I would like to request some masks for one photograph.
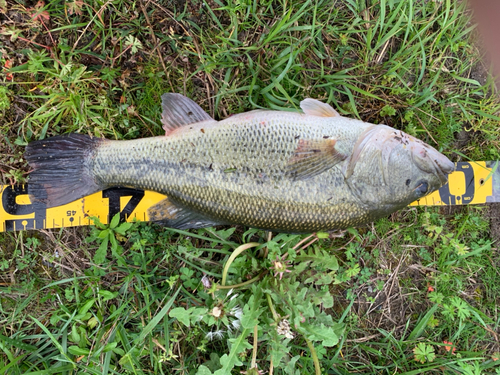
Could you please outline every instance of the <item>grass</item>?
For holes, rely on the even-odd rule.
[[[493,207],[463,207],[455,209],[409,208],[368,226],[340,233],[305,236],[275,234],[239,227],[212,228],[185,232],[143,223],[98,225],[86,228],[0,234],[0,374],[86,373],[105,374],[125,373],[204,374],[257,373],[255,368],[277,374],[500,374],[498,250],[487,221]],[[384,123],[417,136],[455,160],[499,160],[498,114],[500,109],[493,82],[484,68],[474,37],[474,28],[463,5],[448,1],[315,1],[137,1],[78,1],[41,3],[0,1],[0,62],[11,74],[4,72],[0,89],[1,183],[24,182],[29,170],[22,156],[25,144],[33,140],[73,131],[116,139],[128,139],[161,134],[160,95],[164,92],[180,92],[192,98],[217,119],[255,108],[296,108],[304,96],[326,100],[344,115],[375,123]]]

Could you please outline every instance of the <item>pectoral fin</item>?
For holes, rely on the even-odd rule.
[[[152,206],[148,210],[149,219],[167,227],[179,229],[194,229],[226,224],[208,218],[197,212],[180,206],[173,202],[168,198],[163,200]]]
[[[334,108],[327,104],[311,98],[307,98],[300,102],[300,106],[304,113],[308,115],[318,116],[323,117],[336,117],[341,115],[337,112]]]
[[[308,140],[300,139],[293,155],[290,159],[287,168],[287,174],[290,178],[299,180],[302,179],[308,179],[324,172],[347,158],[347,156],[339,152],[335,149],[336,139]]]
[[[200,106],[190,99],[180,94],[172,93],[166,93],[162,95],[162,110],[163,108],[162,117],[163,129],[165,130],[167,135],[176,129],[187,125],[204,121],[214,121]]]

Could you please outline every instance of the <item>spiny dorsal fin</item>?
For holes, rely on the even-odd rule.
[[[340,116],[338,112],[329,105],[325,103],[319,101],[315,99],[307,98],[300,102],[300,106],[304,113],[308,115],[318,116],[325,117],[336,117]]]
[[[308,140],[300,139],[296,149],[292,157],[290,158],[287,169],[287,175],[291,178],[296,180],[307,179],[313,177],[326,171],[347,158],[347,156],[342,154],[335,149],[336,139]]]
[[[200,106],[190,99],[180,94],[174,93],[166,93],[162,95],[162,118],[163,128],[166,132],[167,136],[174,130],[183,126],[195,123],[209,120],[213,120]]]

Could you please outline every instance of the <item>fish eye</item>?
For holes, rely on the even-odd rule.
[[[429,186],[427,182],[425,181],[419,181],[417,185],[414,190],[418,196],[422,196],[425,195],[428,191]]]

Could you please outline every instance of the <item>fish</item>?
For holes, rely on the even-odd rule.
[[[383,124],[377,125],[342,116],[328,104],[309,98],[300,102],[301,112],[265,110],[259,109],[234,115],[220,121],[213,120],[198,104],[181,94],[167,93],[162,95],[162,121],[165,135],[131,140],[112,140],[73,133],[31,142],[26,146],[25,157],[33,171],[29,175],[28,193],[32,200],[44,202],[47,207],[59,206],[111,187],[126,187],[158,192],[168,197],[148,209],[150,219],[168,227],[181,229],[200,228],[218,225],[240,225],[277,232],[310,233],[359,226],[389,215],[441,187],[454,169],[454,163],[435,149],[415,137]]]

